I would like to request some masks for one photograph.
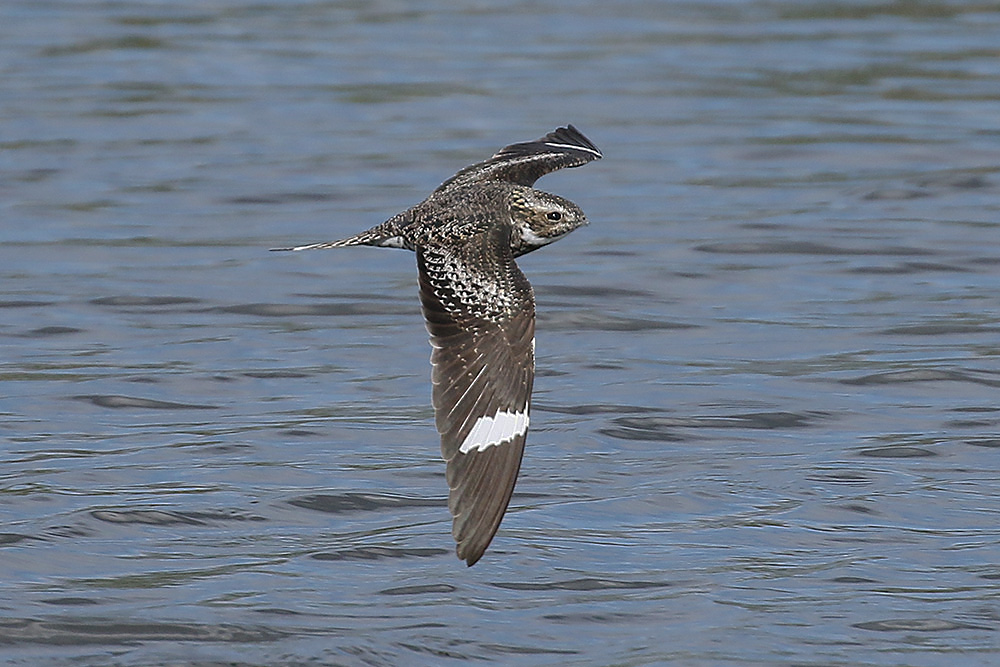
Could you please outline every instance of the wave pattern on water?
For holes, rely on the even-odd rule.
[[[1000,250],[998,7],[985,2],[708,2],[362,3],[95,3],[13,0],[0,7],[1,126],[0,335],[0,638],[5,664],[60,667],[180,665],[437,665],[468,660],[516,665],[827,664],[931,666],[998,659],[1000,376]],[[470,570],[453,558],[446,480],[430,403],[428,356],[412,254],[367,248],[279,255],[267,248],[345,237],[411,206],[459,168],[570,121],[584,130],[606,154],[600,165],[546,177],[538,185],[581,204],[591,224],[518,262],[536,289],[538,369],[527,454],[510,510],[486,558]]]

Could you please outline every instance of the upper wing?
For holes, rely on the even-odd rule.
[[[562,168],[575,167],[602,157],[600,150],[572,125],[558,129],[535,141],[513,144],[502,149],[489,159],[466,168],[440,186],[438,191],[457,182],[469,182],[479,180],[500,180],[531,187],[541,176]]]
[[[510,227],[503,225],[480,233],[459,247],[418,247],[417,252],[421,300],[433,350],[431,357],[434,408],[450,490],[449,502],[458,556],[471,566],[482,556],[501,522],[516,481],[525,442],[534,372],[534,302],[530,284],[515,264],[509,248]]]

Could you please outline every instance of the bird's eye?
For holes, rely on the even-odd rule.
[[[558,211],[552,211],[547,214],[547,218],[551,221],[558,221],[562,219],[562,214]]]

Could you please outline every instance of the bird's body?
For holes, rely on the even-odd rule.
[[[449,502],[458,556],[471,565],[481,557],[499,526],[514,487],[525,443],[534,373],[534,296],[529,283],[513,259],[554,241],[587,222],[582,211],[573,202],[531,187],[538,178],[559,168],[579,166],[602,156],[599,150],[570,124],[534,141],[507,146],[488,160],[463,169],[417,205],[364,232],[342,240],[288,248],[297,250],[366,245],[407,249],[416,252],[422,306],[433,349],[431,358],[434,408],[450,490]]]

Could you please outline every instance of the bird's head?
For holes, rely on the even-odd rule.
[[[512,238],[512,249],[516,257],[525,254],[559,239],[575,229],[588,223],[582,210],[573,202],[552,194],[529,188],[519,189],[511,195],[511,215],[514,228]]]

